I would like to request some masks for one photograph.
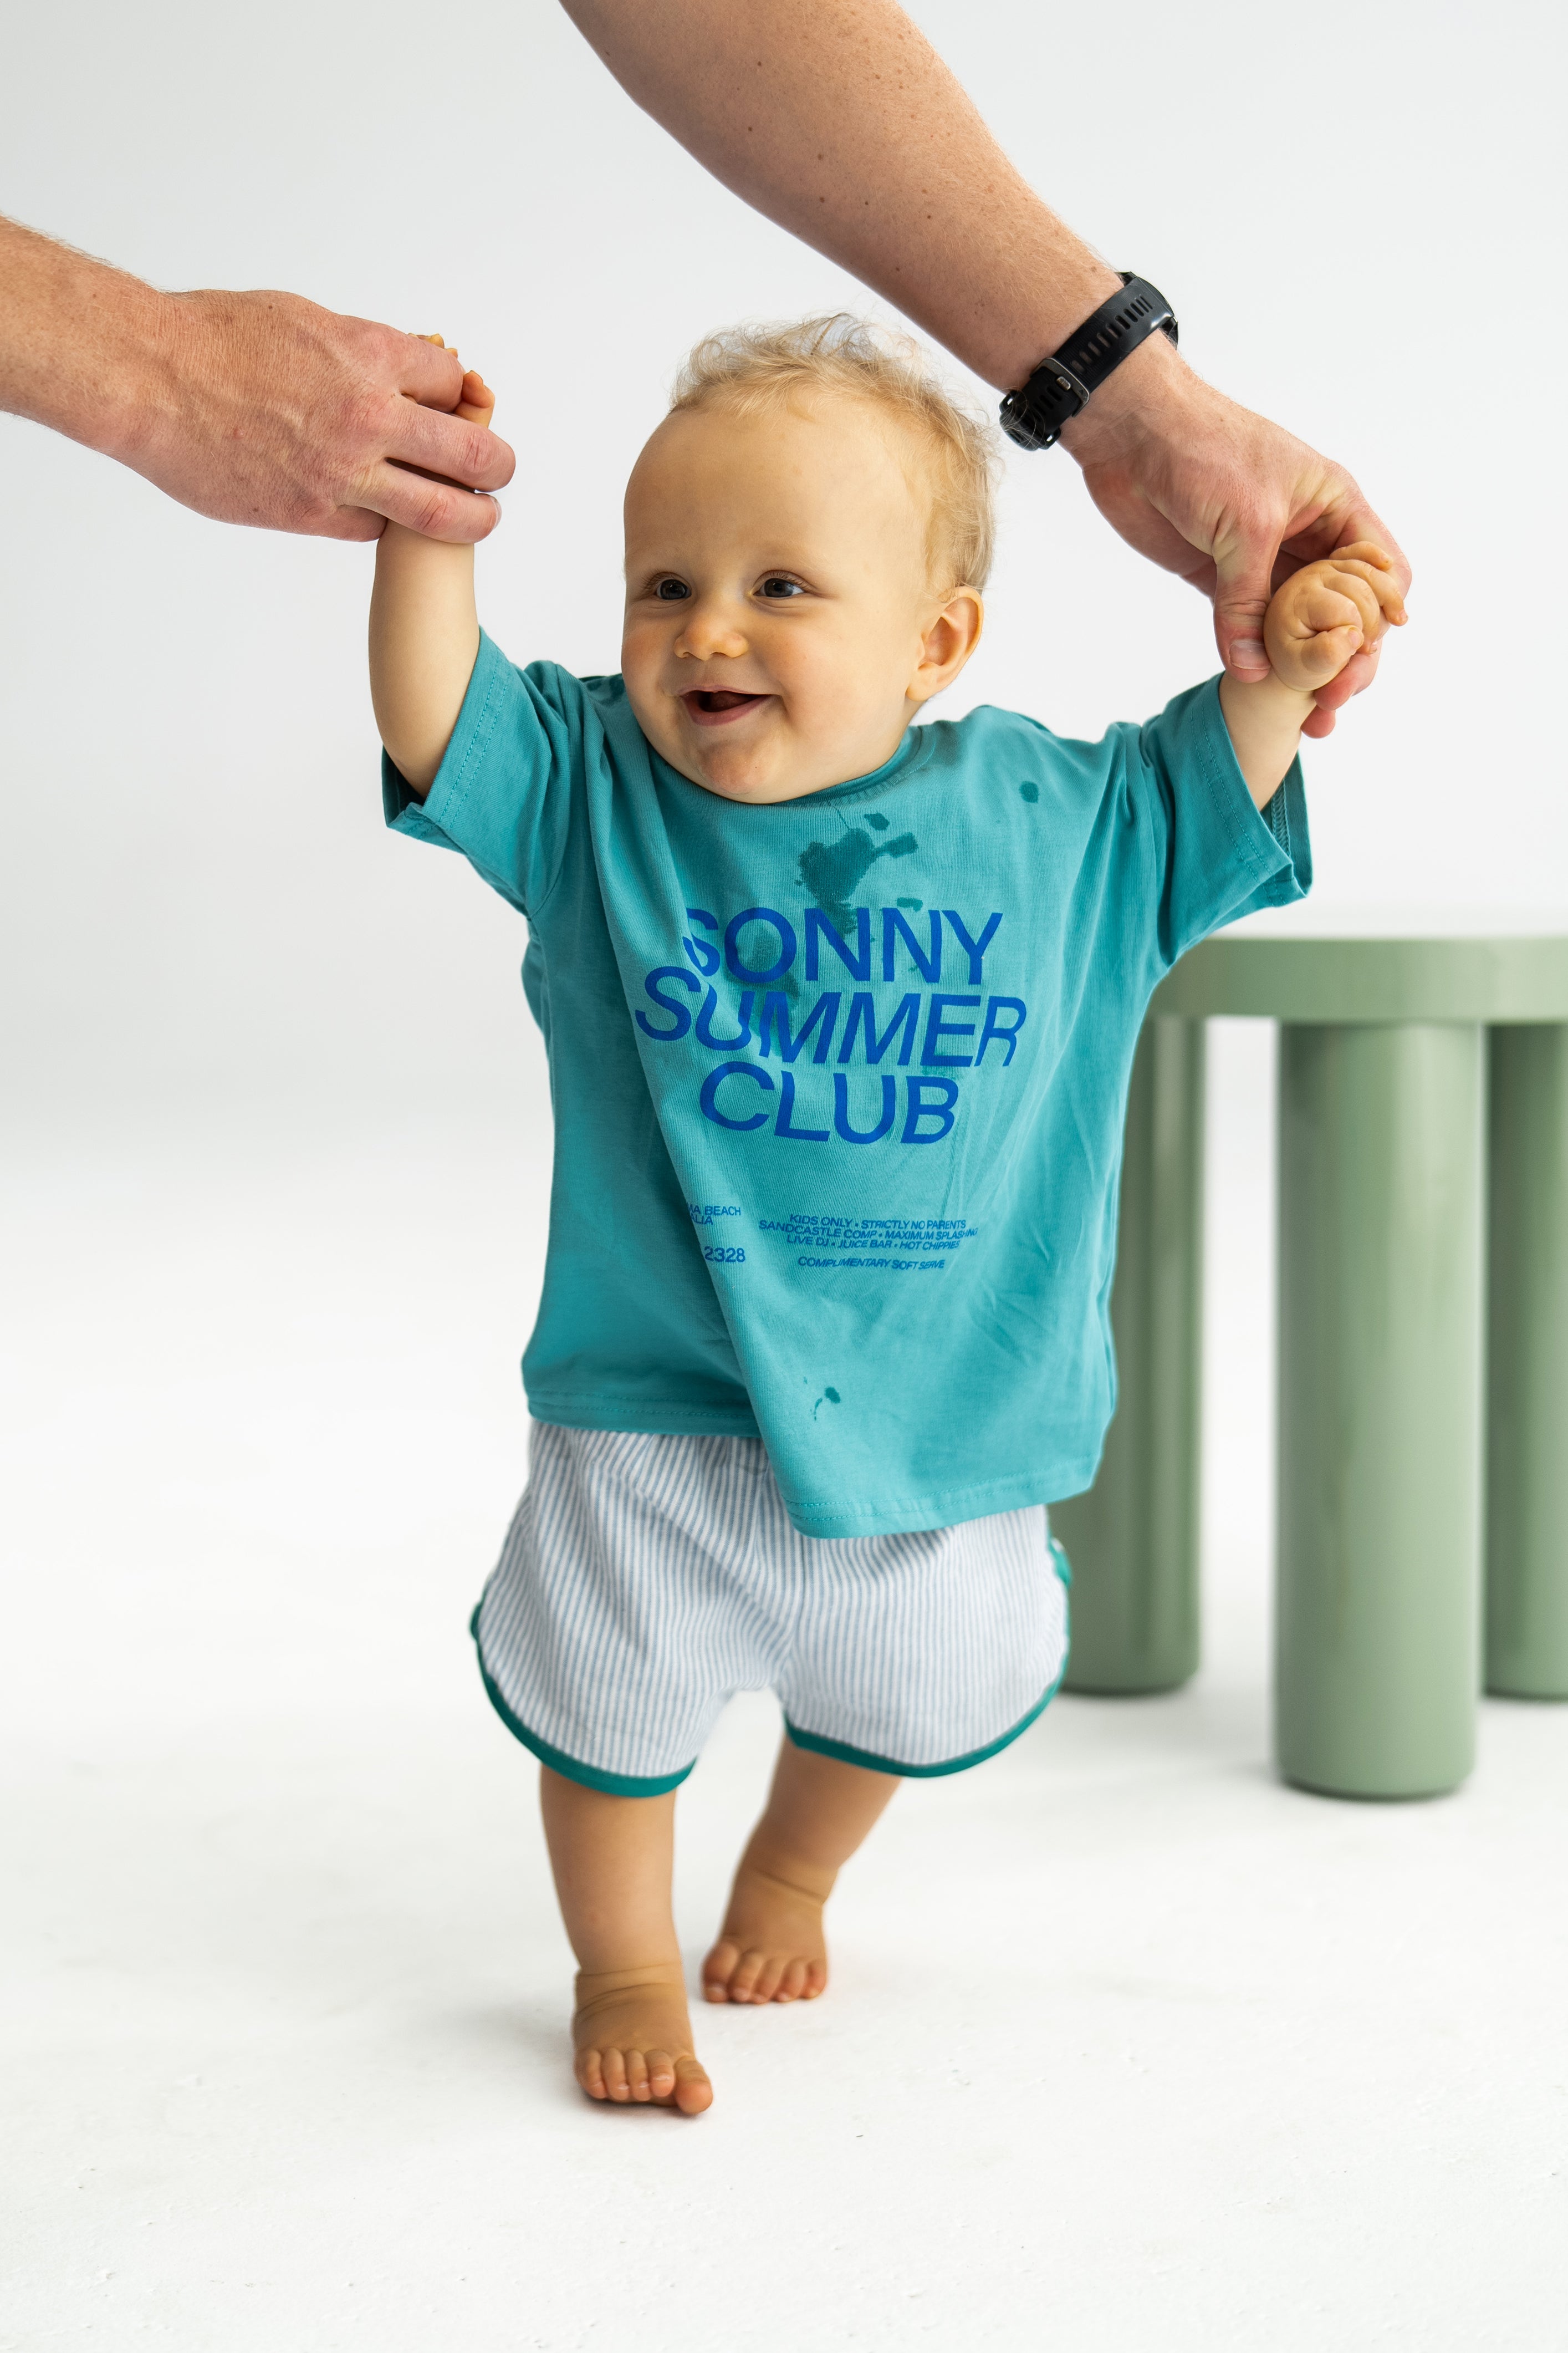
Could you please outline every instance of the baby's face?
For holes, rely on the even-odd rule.
[[[757,804],[786,800],[866,775],[892,756],[914,712],[961,670],[979,635],[980,597],[967,587],[950,594],[931,585],[926,542],[928,510],[915,456],[896,423],[852,397],[810,394],[745,417],[721,405],[668,417],[638,459],[626,495],[626,601],[622,661],[630,703],[647,737],[677,772],[722,797]]]

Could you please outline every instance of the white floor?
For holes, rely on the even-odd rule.
[[[1267,1309],[1260,1062],[1248,1044],[1219,1073],[1207,1666],[1188,1692],[1143,1704],[1061,1700],[1012,1752],[973,1775],[907,1788],[836,1900],[836,1981],[819,2007],[699,2018],[720,2101],[701,2123],[589,2109],[564,2066],[565,1947],[552,1915],[527,1761],[489,1714],[474,1677],[464,1623],[523,1471],[514,1361],[537,1271],[539,1158],[519,1129],[356,1138],[327,1121],[189,1117],[114,1133],[46,1134],[7,1178],[4,1679],[8,2090],[1,2160],[6,2348],[170,2346],[197,2353],[468,2353],[489,2347],[652,2353],[1077,2345],[1099,2353],[1356,2353],[1374,2348],[1556,2353],[1568,2343],[1568,1709],[1488,1704],[1476,1778],[1456,1799],[1401,1809],[1332,1805],[1280,1788],[1267,1763]],[[689,1952],[700,1951],[772,1753],[771,1705],[736,1704],[684,1797],[679,1913]]]

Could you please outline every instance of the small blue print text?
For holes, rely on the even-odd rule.
[[[687,1207],[693,1224],[699,1227],[710,1226],[721,1219],[740,1217],[743,1213],[738,1205],[688,1202]]]
[[[847,1257],[839,1259],[801,1254],[796,1259],[796,1265],[803,1268],[862,1268],[904,1272],[942,1271],[945,1264],[943,1260],[905,1260],[891,1258]]]
[[[962,1218],[916,1219],[792,1213],[785,1219],[760,1219],[761,1231],[783,1234],[786,1243],[805,1249],[855,1252],[855,1257],[802,1260],[801,1263],[887,1264],[893,1262],[880,1253],[891,1251],[949,1255],[979,1231]],[[879,1253],[874,1258],[858,1255],[868,1251]]]

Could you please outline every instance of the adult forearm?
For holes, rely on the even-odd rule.
[[[0,409],[30,418],[98,449],[121,458],[129,455],[139,424],[159,402],[157,352],[167,335],[166,299],[138,279],[8,220],[0,219],[0,288],[5,322],[0,333]]]
[[[996,387],[1016,385],[1113,290],[1118,278],[1037,197],[1007,161],[953,76],[894,0],[794,0],[787,9],[735,0],[563,0],[563,6],[623,87],[718,178],[749,203],[878,290]]]
[[[374,322],[342,316],[287,291],[202,290],[169,294],[10,222],[0,222],[0,406],[55,428],[134,468],[173,498],[217,520],[343,539],[374,538],[387,517],[443,541],[472,543],[492,529],[499,511],[485,492],[505,486],[514,468],[511,450],[484,427],[453,415],[464,379],[458,354]]]

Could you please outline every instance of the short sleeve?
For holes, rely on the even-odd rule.
[[[540,663],[520,671],[484,633],[459,717],[438,773],[422,804],[384,752],[382,775],[384,811],[389,827],[404,835],[460,852],[498,892],[526,914],[538,911],[560,872],[569,830],[574,782],[584,765],[585,701],[581,682],[552,664]]]
[[[1311,860],[1301,769],[1298,758],[1264,811],[1258,810],[1240,771],[1221,710],[1217,679],[1177,697],[1138,733],[1145,786],[1157,797],[1164,851],[1159,916],[1159,955],[1167,967],[1209,933],[1256,911],[1303,898],[1311,884]]]

